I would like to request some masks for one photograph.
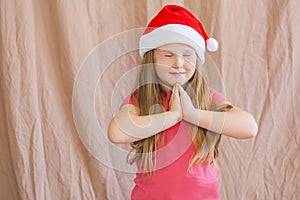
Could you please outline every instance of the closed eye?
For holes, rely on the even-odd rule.
[[[175,54],[167,53],[169,54],[164,54],[164,57],[171,57]]]

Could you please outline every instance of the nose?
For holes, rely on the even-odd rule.
[[[175,58],[173,67],[175,68],[179,68],[183,67],[184,61],[184,59],[182,55],[176,55]]]

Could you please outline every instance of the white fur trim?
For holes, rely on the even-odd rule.
[[[143,57],[146,52],[148,51],[167,44],[174,43],[181,43],[186,44],[194,48],[203,64],[205,60],[204,56],[205,48],[205,42],[203,38],[197,31],[190,27],[185,25],[177,24],[167,24],[169,25],[162,26],[158,28],[147,34],[143,35],[140,39],[140,47],[139,52],[141,57]]]

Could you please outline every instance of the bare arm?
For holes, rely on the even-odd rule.
[[[254,137],[257,133],[257,125],[252,115],[247,112],[234,107],[230,111],[226,112],[219,112],[202,110],[193,108],[195,109],[188,114],[188,115],[183,118],[187,121],[195,125],[199,126],[217,133],[236,138],[243,139]]]
[[[179,115],[175,112],[170,111],[154,115],[138,116],[135,106],[129,104],[122,107],[119,113],[111,120],[108,131],[108,137],[112,143],[129,143],[143,139],[147,138],[167,129],[168,128],[176,124],[179,120]]]
[[[111,121],[108,130],[108,137],[112,143],[129,143],[150,137],[171,127],[178,122],[182,120],[182,115],[179,97],[178,96],[178,90],[176,95],[172,95],[169,107],[169,111],[153,115],[139,116],[139,111],[137,107],[131,104],[127,104],[122,107],[120,111]]]

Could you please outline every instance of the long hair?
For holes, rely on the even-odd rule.
[[[152,50],[147,52],[144,56],[141,69],[140,69],[137,81],[137,88],[133,93],[131,97],[132,101],[139,109],[139,115],[143,116],[153,114],[164,112],[163,107],[165,96],[162,87],[159,83],[159,79],[155,71],[154,56],[154,50]],[[192,166],[198,163],[207,164],[214,160],[218,155],[218,146],[220,142],[221,136],[220,134],[210,132],[198,126],[193,126],[193,131],[192,135],[195,152],[190,161],[188,170],[192,169]],[[159,134],[156,134],[150,137],[131,143],[132,151],[128,154],[128,162],[132,164],[137,161],[139,162],[139,170],[143,172],[150,172],[151,175],[155,167],[155,150],[162,144],[158,144],[158,141],[164,141],[162,140],[158,140]],[[184,85],[186,91],[190,97],[195,107],[204,110],[211,110],[210,97],[210,91],[206,81],[200,70],[199,60],[197,60],[195,73],[185,86]],[[213,109],[221,111],[225,111],[225,108],[230,108],[226,105]],[[131,158],[129,156],[133,152],[134,154]]]

